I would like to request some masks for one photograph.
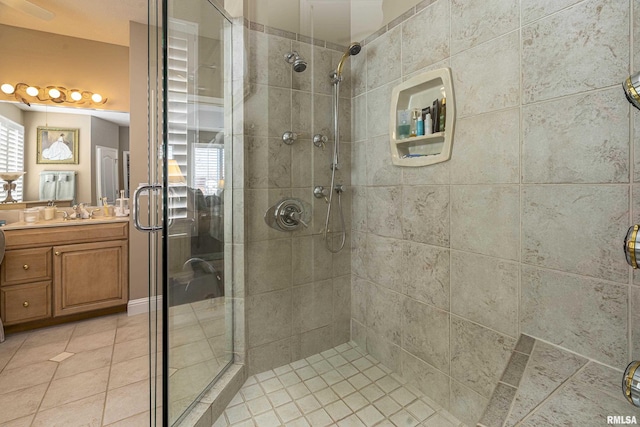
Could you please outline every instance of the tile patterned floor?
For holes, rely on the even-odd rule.
[[[170,351],[169,365],[170,399],[169,415],[171,424],[176,420],[229,361],[232,356],[227,347],[229,341],[225,334],[226,330],[226,314],[228,301],[224,297],[208,299],[169,308],[170,335],[169,337]]]
[[[332,426],[346,427],[379,426],[391,426],[458,427],[464,425],[423,394],[369,355],[364,354],[355,344],[347,343],[324,352],[260,374],[250,377],[213,427]]]
[[[0,427],[102,426],[139,427],[148,425],[149,386],[148,363],[148,318],[147,313],[129,317],[123,313],[78,322],[9,335],[4,343],[0,344]],[[226,351],[225,298],[217,298],[171,307],[169,320],[172,325],[170,380],[175,399],[171,403],[171,411],[177,418],[225,364],[230,354]]]
[[[148,318],[146,314],[128,317],[125,313],[9,335],[0,346],[0,427],[103,426],[145,426],[139,422],[148,418]]]

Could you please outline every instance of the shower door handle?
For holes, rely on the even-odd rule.
[[[133,213],[134,227],[138,230],[144,232],[153,232],[161,230],[163,226],[148,226],[140,224],[139,211],[140,213],[139,204],[139,199],[142,193],[160,190],[163,188],[161,184],[140,184],[134,192],[133,201]]]

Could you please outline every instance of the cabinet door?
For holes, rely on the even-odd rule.
[[[78,313],[125,304],[128,300],[128,250],[127,241],[114,241],[58,246],[53,247],[54,293],[54,317]]]
[[[6,326],[24,322],[47,318],[51,316],[51,281],[26,284],[24,285],[7,286],[0,288],[0,295],[2,319]]]

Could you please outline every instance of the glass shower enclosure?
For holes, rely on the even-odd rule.
[[[209,387],[232,361],[231,310],[231,258],[227,256],[231,243],[231,191],[225,191],[231,184],[228,174],[231,157],[231,69],[230,65],[231,23],[216,5],[205,0],[149,2],[149,163],[149,184],[137,193],[149,204],[139,208],[138,216],[148,217],[148,224],[140,226],[149,231],[150,261],[151,413],[151,425],[179,425]]]

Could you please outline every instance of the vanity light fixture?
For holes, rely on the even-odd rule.
[[[0,90],[7,95],[14,95],[17,100],[29,105],[30,98],[35,98],[41,102],[52,102],[58,104],[64,103],[80,105],[98,105],[105,104],[108,100],[102,97],[102,95],[88,91],[83,91],[76,89],[70,89],[60,86],[48,86],[44,88],[40,88],[36,86],[31,86],[25,83],[18,83],[14,85],[7,83],[0,85]]]

